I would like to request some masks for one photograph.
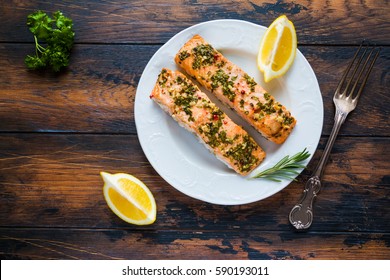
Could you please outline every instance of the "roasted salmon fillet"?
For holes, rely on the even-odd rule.
[[[231,62],[215,49],[200,36],[195,34],[179,51],[175,57],[175,62],[202,85],[213,93],[220,100],[232,108],[244,119],[266,138],[278,144],[283,143],[287,138],[296,124],[296,120],[286,108],[278,102],[267,92],[251,77],[238,66]]]
[[[210,100],[205,93],[200,90],[197,86],[182,73],[163,68],[159,75],[150,97],[153,100],[165,111],[171,115],[180,125],[196,135],[199,139],[215,156],[237,172],[242,175],[246,175],[258,166],[262,162],[265,157],[265,153],[261,148],[243,128],[235,123],[213,103]]]

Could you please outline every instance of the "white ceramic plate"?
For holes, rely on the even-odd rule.
[[[313,156],[319,141],[323,123],[323,103],[318,83],[315,74],[304,56],[298,51],[293,65],[285,75],[266,84],[256,66],[256,60],[259,44],[266,28],[249,22],[238,20],[216,20],[198,24],[188,28],[177,34],[159,49],[150,60],[143,72],[137,89],[135,101],[135,119],[138,136],[143,150],[154,169],[172,186],[187,195],[197,199],[216,204],[229,205],[235,205],[244,204],[260,200],[270,196],[285,188],[292,181],[284,180],[280,183],[262,179],[248,179],[253,175],[264,169],[271,167],[286,155],[292,155],[301,151],[306,147]],[[238,124],[242,125],[267,153],[267,157],[262,164],[247,177],[240,176],[210,153],[192,134],[181,127],[153,101],[148,98],[162,68],[166,67],[175,70],[181,70],[175,65],[174,57],[183,44],[195,34],[199,34],[214,47],[221,52],[229,59],[241,67],[279,101],[289,109],[297,120],[297,124],[292,133],[284,144],[278,145],[266,140],[233,112],[225,107],[211,95],[208,96]]]

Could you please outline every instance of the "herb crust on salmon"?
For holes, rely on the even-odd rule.
[[[190,80],[186,76],[179,72],[163,68],[159,75],[150,97],[154,101],[159,104],[162,109],[168,113],[182,126],[196,135],[201,142],[218,158],[241,175],[246,175],[254,169],[262,162],[265,157],[265,153],[249,134],[240,126],[236,124],[224,113]]]
[[[276,101],[274,97],[267,92],[251,77],[238,66],[230,61],[208,43],[200,35],[196,35],[187,42],[184,45],[175,56],[175,62],[202,85],[209,90],[220,100],[232,108],[244,119],[266,138],[278,144],[283,143],[287,138],[296,124],[296,120],[291,114],[283,105]]]

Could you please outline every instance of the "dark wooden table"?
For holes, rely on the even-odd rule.
[[[16,1],[0,0],[0,254],[2,259],[390,259],[390,194],[389,109],[390,5],[388,1],[176,1],[96,1]],[[262,201],[240,206],[219,206],[199,201],[184,195],[165,182],[152,168],[140,147],[134,121],[134,101],[137,85],[143,70],[152,55],[174,34],[194,24],[209,20],[226,18],[241,19],[267,26],[280,14],[286,14],[296,26],[300,50],[309,61],[318,78],[324,101],[324,123],[320,145],[306,171],[284,190]],[[382,47],[382,51],[357,108],[348,118],[336,142],[325,172],[323,189],[315,204],[315,221],[308,232],[295,232],[288,222],[288,212],[302,194],[303,184],[317,163],[333,124],[334,108],[332,101],[333,93],[344,69],[363,38]],[[34,50],[33,38],[26,26],[26,16],[37,9],[53,12],[59,9],[74,20],[76,39],[69,68],[59,74],[29,71],[24,65],[23,58]],[[158,207],[157,221],[153,225],[140,227],[127,224],[115,216],[105,204],[99,171],[131,173],[146,183],[155,196]]]

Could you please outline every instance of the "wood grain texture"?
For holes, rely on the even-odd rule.
[[[0,48],[0,60],[6,62],[0,64],[0,82],[1,86],[0,93],[0,106],[1,131],[31,131],[48,132],[52,131],[69,132],[94,132],[135,133],[135,129],[133,109],[136,87],[141,74],[149,59],[157,49],[157,47],[130,46],[101,46],[81,45],[75,46],[72,54],[71,65],[66,71],[56,74],[45,72],[29,71],[24,64],[23,58],[32,50],[34,46],[3,44]]]
[[[304,0],[286,1],[244,0],[240,1],[186,0],[118,1],[114,0],[60,1],[0,0],[0,190],[0,259],[386,259],[390,259],[390,189],[389,78],[390,46],[389,2],[385,0],[316,1]],[[195,200],[179,192],[160,177],[147,160],[138,141],[134,118],[134,103],[137,86],[143,70],[154,53],[169,39],[183,29],[204,21],[224,18],[241,19],[267,26],[280,14],[286,14],[296,26],[300,50],[308,60],[317,76],[324,103],[324,125],[318,149],[305,171],[285,189],[264,200],[242,206],[221,206]],[[322,190],[315,202],[314,224],[307,232],[295,232],[288,221],[288,213],[301,196],[304,184],[318,162],[333,124],[334,106],[332,101],[333,93],[346,66],[362,38],[382,46],[382,51],[355,111],[350,114],[337,139],[325,171]],[[33,38],[26,26],[26,16],[37,9],[53,12],[59,9],[73,19],[76,37],[69,67],[59,74],[27,70],[23,61],[25,56],[33,52]],[[102,193],[103,184],[99,171],[131,173],[146,183],[156,198],[158,213],[156,222],[149,226],[136,226],[125,223],[108,209]],[[265,181],[258,180],[260,189]]]
[[[320,233],[304,234],[300,233],[279,231],[249,231],[235,230],[226,232],[216,231],[193,231],[172,229],[167,231],[161,230],[83,230],[61,229],[57,230],[39,229],[16,229],[0,228],[0,258],[5,259],[223,259],[255,259],[259,260],[278,259],[354,259],[367,259],[368,254],[372,259],[388,259],[390,255],[389,245],[390,239],[390,234]]]
[[[0,225],[10,227],[28,227],[123,228],[136,229],[117,218],[107,207],[102,194],[102,181],[99,175],[100,171],[130,173],[145,182],[154,194],[158,207],[158,215],[157,222],[148,228],[157,229],[169,229],[174,228],[200,230],[204,229],[211,230],[291,230],[287,218],[289,210],[300,197],[304,181],[317,162],[324,145],[322,140],[319,149],[304,175],[284,190],[265,200],[241,206],[220,206],[202,202],[183,195],[160,178],[147,161],[135,136],[85,135],[64,135],[17,134],[0,136],[0,184],[2,191],[0,195],[0,203],[2,207],[0,214]],[[323,231],[390,232],[390,226],[387,222],[390,217],[389,164],[388,138],[376,138],[370,142],[365,138],[357,138],[343,137],[337,141],[325,172],[324,187],[316,202],[315,212],[317,216],[312,227],[312,231]],[[267,181],[259,180],[259,188]]]
[[[0,44],[0,66],[0,106],[0,131],[73,132],[136,133],[134,118],[134,101],[139,79],[145,66],[159,46],[107,45],[76,45],[72,55],[71,65],[65,72],[58,75],[44,72],[27,71],[23,61],[24,57],[34,49],[32,45]],[[388,121],[390,114],[389,106],[390,98],[387,92],[390,85],[389,73],[390,47],[386,47],[379,58],[371,75],[358,107],[348,118],[347,123],[341,130],[341,135],[358,135],[389,136]],[[352,47],[302,47],[301,51],[312,66],[317,76],[324,102],[324,134],[329,135],[333,124],[334,108],[332,98],[340,78],[356,48]]]
[[[0,13],[2,17],[2,28],[0,32],[0,42],[31,42],[32,38],[25,24],[27,15],[38,9],[53,12],[59,9],[74,20],[77,42],[98,43],[164,43],[175,34],[188,27],[201,22],[217,19],[240,19],[267,26],[279,15],[286,14],[295,24],[300,44],[357,44],[364,38],[381,45],[390,43],[390,37],[383,34],[390,34],[390,27],[388,20],[390,9],[388,1],[376,1],[372,0],[364,1],[353,0],[349,1],[312,1],[308,0],[286,1],[269,1],[265,0],[241,1],[231,1],[227,0],[217,1],[210,0],[188,1],[177,0],[169,1],[160,0],[146,1],[105,1],[93,0],[77,2],[70,0],[47,4],[47,1],[38,1],[0,0]]]

